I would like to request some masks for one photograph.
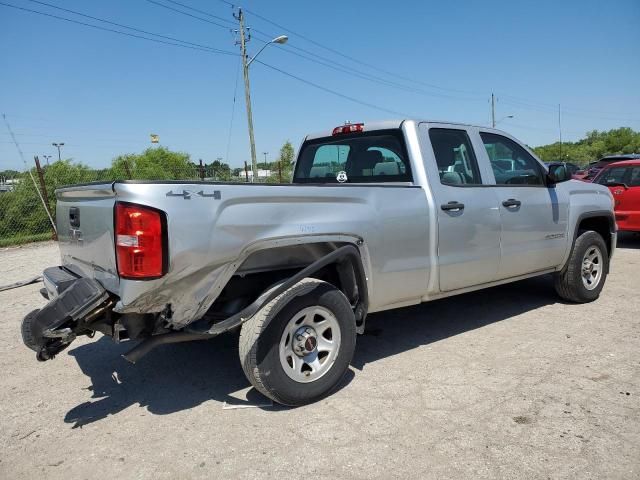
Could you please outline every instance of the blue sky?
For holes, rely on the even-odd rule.
[[[449,2],[413,1],[247,1],[242,6],[292,31],[285,31],[248,12],[246,24],[267,35],[287,34],[290,38],[286,47],[270,46],[259,56],[262,61],[301,78],[369,104],[415,117],[490,124],[490,92],[497,93],[497,118],[514,115],[498,125],[532,146],[556,141],[558,134],[557,103],[562,105],[563,140],[576,140],[589,130],[628,126],[640,131],[640,2],[636,0],[517,1]],[[88,28],[0,5],[0,113],[5,113],[30,163],[34,154],[57,154],[50,142],[65,142],[63,155],[93,166],[106,166],[117,154],[140,151],[149,146],[149,133],[158,133],[162,144],[208,162],[221,157],[235,167],[250,159],[241,76],[238,85],[233,123],[229,137],[238,57],[165,45]],[[401,116],[347,100],[255,63],[250,67],[257,150],[274,159],[282,143],[288,139],[297,147],[305,133],[331,128],[346,121],[367,121]],[[151,32],[238,53],[230,30],[165,9],[146,0],[45,0],[52,4]],[[0,170],[23,166],[4,125],[0,123]],[[218,0],[179,0],[183,3],[232,21],[231,7]],[[26,0],[0,0],[5,3],[121,30]],[[293,47],[302,48],[339,68],[347,67],[352,74],[328,68],[290,53]],[[392,76],[310,43],[293,31],[336,51],[396,75]],[[254,53],[261,45],[257,31],[248,48]],[[223,21],[192,12],[224,26]],[[375,75],[375,82],[358,77]],[[156,1],[178,8],[165,0]]]

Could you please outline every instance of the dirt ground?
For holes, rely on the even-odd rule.
[[[237,335],[227,335],[211,341],[160,347],[133,367],[119,356],[130,347],[104,338],[80,339],[53,361],[38,364],[33,353],[21,344],[19,322],[27,312],[44,304],[37,284],[0,293],[0,479],[47,478],[51,479],[120,478],[154,479],[193,478],[553,478],[640,478],[640,237],[622,237],[601,299],[589,305],[572,305],[558,301],[548,276],[369,317],[366,335],[359,337],[352,368],[335,394],[316,404],[293,409],[274,406],[247,385],[237,358]],[[58,262],[57,245],[48,243],[0,250],[0,286],[25,279]]]

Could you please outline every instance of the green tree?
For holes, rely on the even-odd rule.
[[[198,179],[198,167],[194,164],[190,162],[190,155],[180,152],[174,152],[164,147],[156,147],[154,148],[149,148],[140,154],[127,154],[116,157],[112,162],[110,173],[113,179],[167,180],[190,179]]]
[[[606,155],[619,154],[640,153],[640,133],[626,127],[605,131],[590,130],[584,138],[576,142],[564,142],[561,146],[559,142],[533,148],[534,152],[544,161],[567,161],[582,165],[595,161]]]
[[[292,181],[294,162],[295,164],[295,152],[293,146],[289,140],[287,140],[280,149],[278,159],[270,164],[271,175],[266,181],[270,183],[275,183],[279,182],[281,173],[282,181],[284,183]]]

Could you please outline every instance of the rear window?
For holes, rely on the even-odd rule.
[[[376,131],[340,135],[311,140],[302,145],[295,170],[294,183],[368,183],[391,182],[410,182],[412,177],[401,130],[378,130]]]

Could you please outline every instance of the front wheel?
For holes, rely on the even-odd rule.
[[[562,271],[555,274],[555,288],[560,297],[566,300],[578,303],[586,303],[596,300],[599,296],[605,282],[609,267],[609,260],[607,247],[603,239],[596,231],[584,231],[576,239],[570,256],[565,267]]]
[[[292,287],[267,304],[251,319],[242,326],[239,346],[240,360],[246,376],[254,387],[269,398],[284,405],[297,406],[317,401],[335,388],[347,370],[355,351],[356,331],[354,315],[348,300],[343,293],[328,283],[308,277]]]

